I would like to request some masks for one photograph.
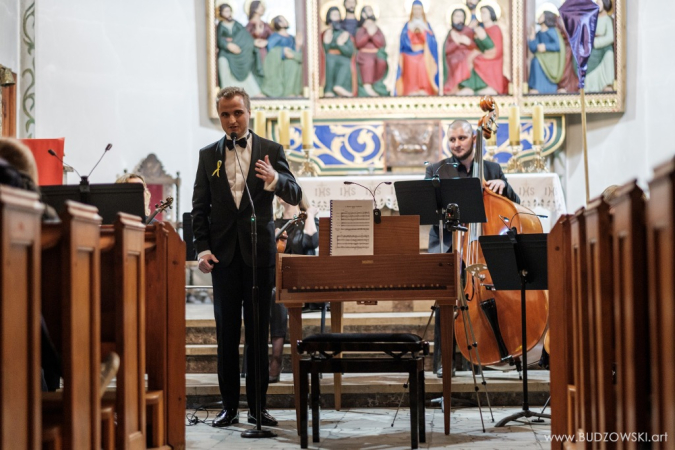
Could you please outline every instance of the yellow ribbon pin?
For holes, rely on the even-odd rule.
[[[214,175],[219,177],[220,175],[220,170],[222,165],[222,161],[220,160],[218,161],[217,162],[217,167],[212,174],[213,177]]]

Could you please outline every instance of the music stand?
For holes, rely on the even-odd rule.
[[[458,223],[483,223],[487,221],[484,207],[482,186],[479,178],[452,178],[439,180],[427,179],[422,180],[400,181],[394,183],[400,215],[420,215],[420,225],[439,225],[440,253],[443,253],[443,233],[446,225],[453,234],[458,230],[467,231]],[[462,265],[458,263],[457,272],[457,280],[462,280]],[[441,398],[441,407],[443,411],[445,398]],[[444,371],[443,378],[446,383],[446,372]],[[447,375],[447,382],[450,383],[450,375]],[[445,365],[450,361],[444,361]]]
[[[482,188],[480,182],[477,178],[454,178],[449,179],[435,180],[426,179],[422,180],[400,181],[394,183],[400,215],[420,215],[420,225],[434,225],[438,224],[441,253],[443,252],[443,234],[446,217],[446,209],[451,204],[458,205],[461,215],[460,223],[482,223],[487,221],[482,196]]]
[[[549,414],[538,413],[530,411],[529,407],[527,377],[527,362],[526,297],[526,290],[548,290],[547,275],[547,234],[527,234],[517,235],[512,231],[508,231],[507,235],[489,236],[480,236],[479,241],[496,290],[521,290],[521,299],[523,382],[523,404],[522,411],[511,415],[498,422],[495,426],[500,427],[504,426],[509,422],[524,417],[552,418]]]

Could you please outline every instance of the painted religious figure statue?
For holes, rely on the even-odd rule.
[[[558,15],[557,8],[550,3],[544,5],[537,13],[537,24],[541,27],[538,32],[533,24],[531,28],[528,39],[528,47],[533,56],[531,61],[528,82],[530,94],[553,94],[558,92],[558,86],[564,74],[565,64],[565,46],[561,32],[557,27]]]
[[[261,95],[260,87],[254,76],[255,61],[254,48],[254,39],[244,26],[233,18],[232,9],[230,5],[226,3],[219,6],[218,10],[220,18],[216,31],[216,39],[218,50],[217,65],[219,86],[238,86],[243,88],[252,96]],[[256,76],[262,76],[262,73],[255,73]]]
[[[261,87],[263,94],[269,97],[296,97],[302,95],[302,71],[303,55],[298,40],[288,32],[289,24],[286,18],[280,15],[275,17],[272,21],[274,31],[269,37],[267,44],[267,52],[264,64],[264,73],[274,75],[264,77]]]
[[[495,0],[482,0],[476,7],[476,20],[469,22],[473,29],[476,49],[472,51],[472,65],[470,77],[460,83],[459,95],[496,95],[508,93],[508,81],[503,72],[504,48],[504,38],[498,22],[501,14],[501,8]]]
[[[268,38],[271,36],[272,32],[271,26],[261,19],[265,12],[265,5],[263,1],[253,0],[249,6],[248,17],[249,21],[246,25],[246,29],[254,40],[254,62],[255,66],[253,72],[259,84],[262,84],[262,78],[264,73],[263,68],[264,61],[267,53]]]
[[[395,95],[401,96],[420,95],[437,95],[439,83],[438,56],[438,47],[434,32],[427,20],[423,4],[420,0],[415,0],[412,4],[409,20],[404,26],[400,36],[400,48],[399,62],[396,80]]]
[[[585,90],[588,92],[595,92],[610,91],[614,90],[613,85],[615,78],[614,49],[614,23],[613,19],[609,14],[612,8],[612,0],[597,0],[600,10],[593,47],[588,63],[587,74],[585,84]]]
[[[469,25],[471,19],[471,15],[468,8],[464,5],[458,3],[451,12],[451,16],[450,30],[446,38],[444,46],[444,63],[445,79],[443,91],[445,95],[454,95],[458,93],[459,89],[459,84],[470,77],[475,55],[474,51],[477,47],[474,41],[474,31]]]
[[[385,50],[386,43],[384,34],[377,24],[375,14],[371,5],[365,5],[361,11],[359,23],[355,38],[355,44],[357,51],[356,62],[358,69],[358,96],[388,96],[389,92],[384,84],[388,71],[387,54]]]
[[[334,6],[327,11],[325,23],[329,26],[321,35],[322,50],[322,64],[323,72],[321,76],[325,97],[351,97],[357,94],[357,83],[355,57],[356,51],[353,39],[349,32],[342,30],[340,10]]]

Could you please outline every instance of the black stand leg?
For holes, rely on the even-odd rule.
[[[300,426],[301,448],[308,448],[308,387],[309,383],[308,376],[308,368],[311,363],[310,362],[300,361],[300,405],[296,405],[300,410]]]
[[[257,278],[257,229],[255,212],[251,217],[252,263],[252,298],[254,318],[254,360],[256,401],[255,408],[256,428],[244,431],[240,434],[244,438],[269,438],[276,437],[276,434],[268,430],[261,429],[262,413],[261,402],[262,404],[261,381],[261,354],[259,345],[260,333],[260,311]]]
[[[320,386],[318,369],[312,363],[311,376],[311,398],[312,420],[312,428],[313,442],[317,443],[320,442]]]
[[[532,417],[543,418],[551,418],[551,415],[529,411],[528,387],[527,376],[527,350],[526,346],[527,342],[526,319],[526,282],[525,273],[521,273],[521,309],[522,331],[522,347],[523,351],[522,358],[523,402],[522,411],[511,415],[498,422],[495,426],[498,427],[503,427],[509,422],[514,421],[520,418],[524,417],[528,418]]]

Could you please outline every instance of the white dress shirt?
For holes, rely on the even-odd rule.
[[[235,144],[235,149],[231,150],[226,146],[224,146],[225,172],[231,192],[237,208],[239,208],[243,196],[247,195],[245,191],[245,183],[247,174],[248,174],[251,162],[252,146],[252,136],[250,132],[246,136],[247,143],[245,148]],[[267,191],[274,191],[279,177],[277,172],[275,172],[275,179],[270,183],[265,182],[264,189]],[[206,255],[211,254],[211,250],[206,250],[199,253],[198,258],[200,259]],[[226,140],[232,139],[226,133]]]

